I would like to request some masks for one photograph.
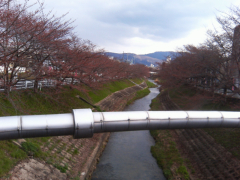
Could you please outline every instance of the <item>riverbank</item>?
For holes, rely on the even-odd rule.
[[[33,158],[36,160],[39,167],[44,167],[50,171],[51,173],[46,173],[50,176],[52,172],[51,168],[52,169],[59,174],[57,177],[68,178],[66,177],[79,178],[81,175],[86,177],[88,173],[87,173],[84,167],[90,166],[86,159],[89,159],[86,157],[92,157],[92,153],[95,149],[96,146],[103,147],[108,135],[97,134],[91,139],[82,139],[76,140],[69,136],[65,137],[54,137],[36,138],[26,139],[25,148],[20,148],[13,144],[13,140],[7,141],[1,141],[1,147],[0,152],[1,160],[3,161],[0,165],[0,174],[2,179],[6,178],[6,179],[15,177],[15,175],[28,174],[29,178],[34,175],[36,179],[41,178],[40,174],[35,171],[31,166],[30,170],[28,169],[20,168],[23,166],[29,167],[28,164],[32,164],[31,158]],[[77,104],[80,98],[76,98],[76,94],[81,94],[75,90],[71,90],[71,92],[65,92],[65,97],[61,98],[67,98],[69,103],[71,101],[71,107],[68,106],[65,109],[76,108],[72,106]],[[10,173],[6,173],[19,161],[21,161]],[[47,112],[52,114],[52,110],[62,109],[54,107]],[[39,109],[45,109],[41,103],[41,100],[39,104]],[[81,100],[81,104],[86,104],[85,108],[91,106]],[[130,97],[134,97],[134,92],[127,95]],[[40,97],[30,97],[33,99],[37,99]],[[84,107],[79,105],[77,108],[82,108]],[[45,98],[45,103],[48,104],[47,100]],[[63,104],[67,105],[67,102],[63,102]],[[124,100],[129,98],[123,97]],[[98,142],[102,142],[98,146]],[[30,172],[36,172],[35,174]],[[95,156],[93,159],[96,160]],[[50,103],[54,103],[54,101]]]
[[[209,129],[171,130],[151,131],[156,140],[156,145],[152,147],[152,151],[166,175],[170,179],[178,179],[180,171],[185,172],[181,175],[183,179],[240,179],[239,169],[240,167],[240,162],[237,155],[232,152],[239,152],[239,137],[237,140],[239,129],[222,128],[220,129]],[[208,109],[215,110],[226,110],[228,106],[216,103],[205,94],[188,88],[183,87],[169,92],[169,97],[166,92],[154,100],[152,104],[152,110],[176,110],[180,109],[189,110],[204,110]],[[171,102],[172,99],[174,103]]]
[[[167,179],[173,179],[171,180],[180,179],[189,180],[190,178],[190,171],[194,172],[188,162],[189,160],[186,158],[181,156],[174,138],[173,135],[172,130],[151,130],[150,132],[152,136],[155,140],[155,144],[151,148],[151,152],[153,156],[157,161],[158,165],[162,168],[164,174]],[[159,111],[163,111],[168,110],[172,108],[171,110],[175,110],[178,108],[176,107],[174,108],[175,104],[166,104],[162,101],[166,101],[163,99],[165,96],[163,91],[162,93],[158,95],[154,100],[153,98],[151,105],[150,104],[151,110]],[[191,176],[191,179],[194,179],[193,176]]]

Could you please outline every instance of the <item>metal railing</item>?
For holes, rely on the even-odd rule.
[[[0,140],[11,139],[26,138],[50,136],[56,136],[73,135],[74,138],[87,138],[92,137],[94,133],[125,131],[143,130],[166,129],[176,129],[199,128],[218,128],[222,127],[227,128],[240,128],[240,112],[220,111],[135,111],[113,112],[92,112],[91,109],[73,109],[72,113],[62,114],[40,115],[10,116],[0,117]]]
[[[35,80],[20,80],[13,86],[11,86],[11,90],[30,89],[34,88],[34,86]],[[55,87],[57,83],[57,80],[51,79],[43,79],[38,82],[38,88],[41,89],[43,87]],[[64,81],[61,82],[61,85],[67,85],[71,84],[72,80],[72,78],[65,78]],[[0,81],[0,92],[3,91],[4,91],[3,82]],[[80,83],[76,80],[72,81],[75,83]]]

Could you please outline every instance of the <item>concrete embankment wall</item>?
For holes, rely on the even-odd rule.
[[[73,139],[72,136],[65,136],[51,137],[45,144],[41,145],[41,150],[46,153],[49,153],[51,158],[46,159],[46,161],[31,156],[27,159],[21,162],[10,171],[10,176],[6,179],[65,179],[76,178],[85,179],[89,177],[93,171],[100,155],[104,148],[109,137],[110,133],[100,133],[98,134],[94,134],[93,138],[87,139]],[[115,92],[96,104],[101,110],[108,111],[118,111],[123,110],[129,100],[133,98],[136,92],[147,87],[144,81],[144,83],[130,87],[120,91]],[[63,169],[65,169],[67,173],[62,173]]]
[[[135,93],[138,91],[147,87],[146,83],[144,81],[144,83],[130,87],[124,89],[116,92],[110,95],[101,101],[96,104],[96,105],[100,107],[101,110],[108,111],[120,111],[124,109],[128,101],[132,99],[133,98]]]

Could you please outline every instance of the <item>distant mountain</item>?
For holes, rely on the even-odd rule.
[[[143,55],[141,56],[147,56],[158,59],[162,60],[166,60],[167,56],[173,57],[172,56],[176,53],[172,51],[158,51],[160,52],[156,52]]]
[[[120,60],[127,61],[128,61],[135,64],[144,64],[148,66],[150,66],[152,64],[156,64],[157,62],[161,62],[165,61],[167,56],[172,56],[171,54],[175,52],[168,51],[166,52],[158,52],[147,54],[142,55],[138,55],[131,53],[124,53],[124,54],[109,52],[107,52],[104,54],[110,57],[114,57]]]

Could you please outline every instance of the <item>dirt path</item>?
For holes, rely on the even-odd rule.
[[[181,129],[179,130],[172,130],[173,134],[176,140],[180,151],[183,157],[187,157],[190,161],[195,171],[194,175],[191,179],[201,179],[206,180],[204,179],[224,180],[228,179],[231,180],[236,179],[240,179],[240,161],[232,156],[230,152],[226,151],[221,145],[217,144],[213,138],[201,129]],[[167,92],[163,92],[161,96],[160,95],[160,100],[166,110],[180,110],[180,108],[170,100]]]

